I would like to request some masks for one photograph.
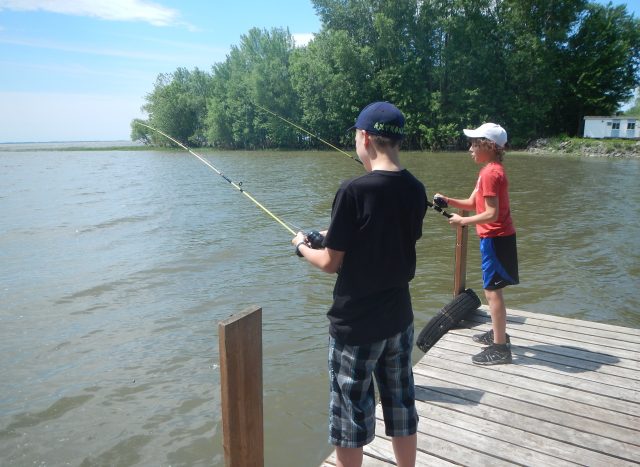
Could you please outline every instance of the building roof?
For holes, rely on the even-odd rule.
[[[623,115],[621,116],[584,116],[583,119],[632,119],[636,119],[640,118],[640,117],[636,116],[627,115]]]

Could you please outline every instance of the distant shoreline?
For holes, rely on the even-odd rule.
[[[640,159],[640,140],[574,138],[564,137],[555,137],[553,138],[540,138],[532,142],[525,148],[513,148],[510,152],[542,155],[549,154],[602,158]],[[71,141],[68,142],[0,143],[0,152],[27,152],[52,151],[66,151],[70,152],[83,151],[138,151],[142,150],[165,151],[174,151],[178,147],[146,145],[129,141]],[[299,149],[281,148],[248,150],[250,149],[220,149],[208,148],[194,148],[201,150],[240,151],[309,151],[318,149]],[[436,153],[457,152],[464,152],[464,149],[450,151],[436,151]],[[416,150],[405,150],[412,153]]]
[[[112,141],[62,141],[40,142],[0,142],[0,151],[7,152],[44,151],[56,150],[61,151],[78,151],[82,150],[87,151],[118,150],[138,150],[145,147],[143,143],[136,143],[129,140],[116,140]]]

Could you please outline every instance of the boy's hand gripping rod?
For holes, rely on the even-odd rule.
[[[448,218],[452,218],[452,214],[447,213],[443,208],[447,208],[448,206],[447,200],[443,198],[438,196],[434,196],[433,203],[430,203],[427,199],[427,205],[443,215]]]

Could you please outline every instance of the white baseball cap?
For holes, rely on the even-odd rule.
[[[500,125],[493,123],[486,123],[475,129],[464,129],[463,131],[466,136],[472,138],[485,138],[495,142],[499,147],[504,147],[507,141],[507,133]]]

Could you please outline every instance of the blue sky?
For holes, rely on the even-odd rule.
[[[241,36],[253,28],[287,27],[302,43],[304,36],[320,30],[320,23],[309,0],[206,0],[0,0],[0,142],[129,140],[131,119],[144,116],[140,111],[145,95],[151,91],[158,74],[174,72],[178,67],[195,68],[210,71],[212,64],[224,61],[232,45],[239,44]]]
[[[265,28],[288,27],[299,43],[303,43],[321,27],[310,0],[0,0],[0,142],[129,140],[130,123],[133,118],[144,117],[140,110],[146,94],[150,92],[158,74],[172,72],[179,67],[209,71],[212,65],[224,60],[232,45],[239,45],[240,37],[253,27]],[[640,16],[640,0],[614,1],[613,4],[626,4],[636,17]]]

